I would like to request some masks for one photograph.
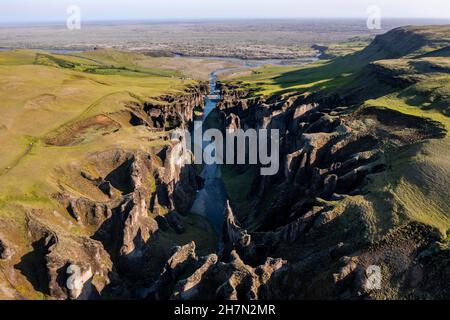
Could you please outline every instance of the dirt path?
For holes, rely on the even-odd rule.
[[[0,176],[2,176],[6,174],[20,163],[20,161],[30,153],[34,145],[33,143],[30,143],[25,151],[11,164],[5,168],[0,172]]]

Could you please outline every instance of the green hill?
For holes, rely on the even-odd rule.
[[[251,74],[234,77],[230,74],[223,78],[224,92],[238,90],[242,92],[228,97],[244,97],[248,102],[224,102],[223,112],[237,114],[243,127],[262,126],[258,122],[263,114],[264,123],[280,128],[288,155],[282,155],[282,160],[294,167],[300,165],[292,160],[299,156],[302,176],[289,177],[290,168],[284,168],[286,174],[267,182],[245,168],[225,168],[224,179],[236,215],[255,240],[257,249],[275,242],[277,250],[269,251],[268,256],[286,259],[293,264],[284,279],[292,279],[292,285],[285,289],[304,298],[335,298],[341,288],[342,299],[356,298],[362,291],[352,279],[361,277],[361,269],[369,264],[381,264],[385,277],[382,290],[369,292],[368,297],[375,299],[401,299],[449,296],[443,275],[449,255],[448,246],[450,231],[450,85],[450,26],[402,27],[376,37],[366,48],[353,54],[299,67],[265,67],[253,70]],[[351,165],[361,154],[373,149],[381,153],[375,162],[384,168],[367,176],[362,187],[342,197],[338,195],[324,201],[323,194],[315,191],[328,183],[319,176],[339,172],[340,165]],[[407,282],[416,264],[428,274],[420,285],[412,286]],[[346,255],[337,260],[328,256],[331,247]],[[363,161],[361,167],[353,169],[353,174],[371,166],[370,161]],[[296,228],[300,230],[297,240],[290,242],[284,237],[291,239]],[[244,183],[252,186],[248,191],[235,186]],[[348,153],[349,157],[336,164],[336,158]],[[266,236],[273,242],[258,243]],[[421,229],[433,235],[429,241]],[[251,118],[255,112],[260,118]],[[339,282],[342,288],[334,286]],[[399,263],[394,256],[403,261]]]

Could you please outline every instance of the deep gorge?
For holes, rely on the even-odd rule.
[[[437,49],[443,42],[414,29],[402,28],[376,38],[371,45],[354,54],[306,66],[244,70],[246,75],[235,80],[215,77],[225,68],[211,74],[210,83],[176,78],[176,73],[165,73],[155,80],[146,73],[129,75],[126,82],[133,91],[115,92],[116,87],[111,87],[87,72],[72,70],[84,64],[34,65],[26,66],[57,73],[82,91],[86,83],[107,95],[81,107],[75,97],[70,107],[78,109],[72,114],[58,113],[68,121],[54,128],[53,123],[39,136],[26,136],[17,150],[19,157],[6,167],[5,175],[22,173],[31,167],[37,177],[23,187],[13,179],[2,181],[10,188],[3,188],[0,244],[1,276],[8,281],[0,292],[18,298],[85,299],[212,300],[397,299],[422,299],[448,297],[449,236],[447,211],[448,203],[446,160],[448,139],[446,112],[448,97],[443,89],[447,83],[446,49]],[[202,127],[225,131],[231,129],[280,130],[280,170],[273,176],[260,176],[261,165],[194,165],[182,132],[194,130],[194,120],[203,120]],[[34,110],[42,103],[57,108],[61,104],[56,95],[46,94],[24,104]],[[372,288],[368,271],[375,267],[383,273],[380,288]],[[421,49],[435,48],[425,55]],[[399,46],[405,36],[408,43]]]
[[[372,176],[384,171],[386,166],[385,154],[389,148],[401,148],[414,142],[441,136],[443,131],[430,120],[420,121],[393,111],[368,108],[361,110],[345,107],[336,108],[337,100],[321,99],[318,95],[308,99],[294,95],[272,97],[268,100],[252,97],[251,91],[219,83],[221,102],[202,101],[207,94],[215,91],[215,79],[209,88],[204,84],[191,88],[184,97],[161,97],[166,105],[133,107],[132,123],[153,129],[191,127],[196,105],[205,109],[203,120],[216,115],[220,130],[244,128],[275,128],[281,130],[281,171],[275,176],[261,177],[252,166],[242,165],[225,168],[228,173],[222,182],[219,166],[203,167],[202,171],[192,165],[179,166],[177,159],[188,156],[182,142],[172,142],[156,154],[132,153],[119,150],[94,156],[99,165],[98,172],[105,172],[103,179],[82,170],[81,175],[110,197],[109,201],[97,202],[63,193],[57,196],[77,222],[95,229],[93,240],[60,237],[42,226],[30,216],[29,227],[44,247],[49,277],[49,294],[56,298],[98,298],[104,296],[157,299],[295,299],[347,297],[358,298],[371,296],[366,288],[364,268],[379,259],[370,252],[387,250],[385,242],[372,239],[371,228],[366,221],[367,200],[372,195],[366,188]],[[215,234],[220,242],[214,251],[199,254],[195,241],[176,248],[172,255],[163,254],[157,258],[161,238],[169,229],[180,235],[186,231],[183,221],[192,211],[205,217],[214,225],[208,232]],[[88,279],[82,291],[67,291],[64,278],[57,275],[71,264],[57,248],[77,240],[77,249],[85,255],[81,263],[82,275],[94,274],[104,282],[102,291]],[[401,235],[390,246],[404,246],[411,241],[422,245],[437,240],[431,229],[415,224],[409,224],[396,231]],[[247,186],[248,194],[238,196],[227,187],[235,178]],[[412,130],[408,136],[394,134],[405,128]],[[114,171],[108,172],[101,168],[107,162]],[[384,206],[390,205],[387,193]],[[393,145],[386,145],[386,136]]]

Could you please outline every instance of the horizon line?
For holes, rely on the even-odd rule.
[[[194,22],[234,21],[265,21],[269,20],[276,21],[288,21],[311,20],[356,20],[365,21],[367,17],[220,17],[216,18],[158,18],[140,19],[136,18],[124,19],[87,19],[83,20],[82,24],[111,23],[139,23],[143,24],[148,23],[171,23]],[[7,26],[31,25],[35,24],[40,26],[60,24],[65,24],[67,20],[54,20],[31,20],[27,21],[23,20],[0,21],[0,25]],[[446,21],[450,22],[450,18],[440,17],[386,17],[382,20],[417,20],[440,21]]]

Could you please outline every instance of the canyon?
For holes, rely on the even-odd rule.
[[[369,47],[351,57],[353,61],[363,61],[356,77],[367,77],[371,82],[358,81],[334,90],[323,90],[305,94],[294,91],[266,97],[255,95],[253,90],[241,82],[233,83],[228,81],[220,84],[222,100],[218,105],[217,122],[222,131],[233,129],[278,129],[282,138],[281,152],[282,168],[278,175],[265,177],[258,174],[258,167],[243,165],[224,169],[232,173],[223,179],[229,195],[222,238],[223,246],[221,253],[198,257],[194,243],[178,248],[163,272],[164,283],[176,283],[173,293],[164,297],[175,299],[236,299],[241,300],[270,299],[392,299],[437,297],[448,298],[448,251],[446,243],[447,226],[441,230],[436,222],[417,218],[417,208],[410,210],[401,199],[404,195],[385,187],[396,173],[392,167],[398,167],[396,154],[406,154],[434,140],[447,140],[446,122],[419,117],[385,107],[361,105],[368,97],[406,88],[419,81],[410,70],[407,74],[387,66],[383,59],[398,59],[409,54],[414,62],[414,52],[426,45],[433,47],[433,41],[416,30],[398,29],[376,39]],[[370,285],[370,270],[374,267],[381,271],[380,284],[376,289]],[[415,162],[400,156],[402,167]],[[448,189],[441,194],[444,204],[448,199]],[[378,60],[383,60],[385,68],[379,69]],[[244,184],[249,188],[232,188]],[[443,215],[449,205],[443,204]],[[403,37],[411,40],[405,44]],[[438,45],[436,54],[442,50]]]
[[[167,86],[174,90],[143,99],[133,92],[120,97],[120,108],[108,100],[107,109],[96,109],[101,103],[95,102],[79,117],[64,123],[35,141],[30,150],[30,157],[41,151],[55,150],[52,157],[65,159],[61,164],[51,166],[50,174],[45,177],[49,199],[42,196],[2,205],[12,211],[1,215],[0,240],[0,298],[30,299],[40,294],[51,299],[175,299],[279,300],[318,299],[408,299],[449,298],[449,282],[448,149],[448,53],[450,28],[445,26],[438,28],[399,28],[379,36],[363,50],[325,62],[303,66],[291,66],[265,83],[264,72],[275,72],[269,67],[256,68],[250,77],[236,78],[213,72],[209,82],[180,80]],[[280,134],[280,169],[276,175],[262,176],[259,165],[203,165],[187,164],[193,156],[183,141],[182,130],[194,130],[194,120],[201,120],[204,127],[224,131],[232,129],[278,130]],[[83,81],[103,87],[111,79],[105,76],[80,80],[77,62],[52,60],[40,72],[63,65],[68,75],[62,82]],[[386,99],[395,96],[414,103],[420,96],[428,102],[423,115],[397,101],[386,106]],[[380,266],[382,272],[381,289],[370,288],[367,270],[372,266]],[[16,173],[27,160],[25,155],[4,176]],[[83,156],[66,161],[65,153],[72,149]],[[107,139],[107,143],[84,150],[91,143]],[[124,66],[114,72],[138,72]],[[327,79],[329,70],[338,73],[332,80]],[[128,90],[148,90],[136,84]],[[39,96],[47,102],[57,98],[50,96]],[[421,204],[423,192],[428,195],[423,208]],[[428,90],[431,80],[440,83]],[[219,101],[207,99],[216,93]],[[302,82],[311,78],[312,86]]]

